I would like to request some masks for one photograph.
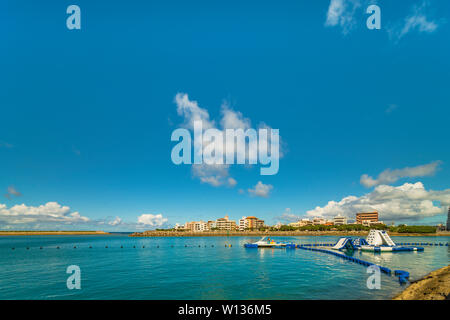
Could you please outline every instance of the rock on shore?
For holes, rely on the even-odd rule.
[[[422,279],[414,282],[401,293],[394,298],[394,300],[446,300],[450,299],[450,265],[434,271],[429,274]]]

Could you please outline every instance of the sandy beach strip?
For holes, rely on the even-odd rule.
[[[393,298],[395,300],[446,300],[450,299],[450,265],[442,268],[434,271],[430,273],[422,279],[412,282],[403,292]]]

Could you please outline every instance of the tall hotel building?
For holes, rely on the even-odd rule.
[[[378,212],[374,211],[376,212],[362,213],[357,213],[356,216],[356,223],[359,224],[363,224],[363,221],[367,221],[371,223],[375,223],[378,222]]]

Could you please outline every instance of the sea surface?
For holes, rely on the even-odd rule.
[[[265,249],[243,248],[244,243],[257,241],[260,237],[193,237],[137,238],[124,235],[56,236],[0,236],[0,299],[389,299],[404,289],[397,277],[381,274],[381,289],[367,289],[367,280],[370,275],[365,267],[328,254],[297,249]],[[353,256],[393,269],[407,270],[411,275],[410,281],[419,279],[431,271],[449,265],[450,255],[449,246],[425,246],[425,252],[372,253],[355,251]],[[331,236],[303,237],[272,237],[279,241],[291,241],[298,244],[315,243],[334,243],[339,237]],[[66,282],[69,275],[66,271],[69,265],[78,265],[81,271],[81,289],[68,290]],[[448,243],[449,237],[392,237],[395,242],[435,242]]]

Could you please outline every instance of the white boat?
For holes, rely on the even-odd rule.
[[[295,244],[286,243],[280,242],[276,242],[268,236],[265,236],[258,241],[254,243],[248,243],[243,246],[248,247],[257,247],[268,248],[279,247],[294,246],[295,248]]]

